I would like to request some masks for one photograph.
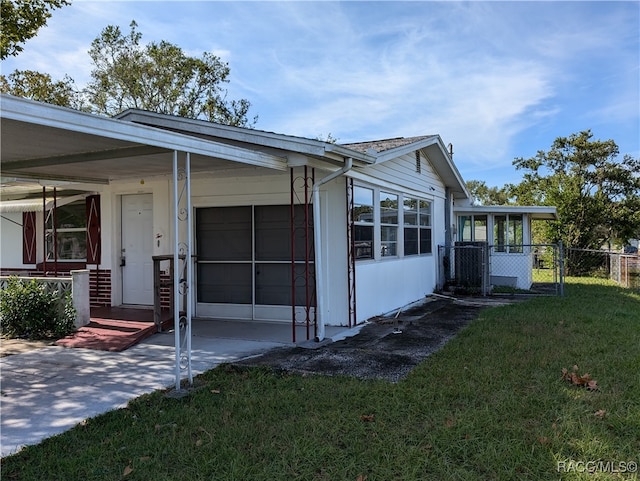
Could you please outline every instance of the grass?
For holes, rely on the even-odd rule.
[[[637,473],[613,472],[612,466],[640,461],[640,295],[602,282],[568,279],[565,298],[538,298],[505,307],[488,309],[443,348],[411,372],[408,378],[397,384],[337,377],[295,375],[261,368],[243,369],[227,364],[197,377],[195,390],[185,398],[175,399],[158,392],[135,399],[127,408],[93,418],[71,430],[2,460],[2,480],[346,480],[359,481],[390,480],[637,479]],[[600,389],[592,392],[561,379],[561,370],[575,365],[595,378]],[[614,462],[593,473],[584,472],[598,462]]]

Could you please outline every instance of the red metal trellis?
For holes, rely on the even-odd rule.
[[[306,328],[306,340],[311,339],[311,326],[313,326],[313,336],[317,336],[317,329],[315,311],[315,276],[314,259],[313,224],[310,195],[314,180],[314,170],[304,166],[299,176],[294,173],[294,168],[290,168],[290,179],[291,187],[290,191],[291,267],[291,293],[292,315],[292,341],[296,343],[296,326],[303,324]],[[304,288],[304,320],[298,323],[297,288]],[[304,247],[304,256],[300,256],[296,250],[296,240],[302,242]]]

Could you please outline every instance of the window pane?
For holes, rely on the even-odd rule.
[[[354,254],[356,259],[368,259],[373,258],[373,226],[354,225],[354,242],[355,250]]]
[[[381,224],[398,224],[398,195],[388,193],[384,192],[380,192],[380,208]]]
[[[418,203],[416,199],[408,198],[405,197],[403,203],[404,210],[403,215],[404,225],[417,225],[417,211]]]
[[[522,252],[523,236],[523,220],[521,215],[509,215],[509,251],[518,253]]]
[[[56,218],[57,228],[86,228],[86,205],[85,201],[79,201],[56,208]]]
[[[405,256],[418,254],[418,232],[419,232],[417,228],[404,228],[404,254]]]
[[[420,226],[431,226],[431,206],[430,202],[420,200],[419,206]]]
[[[506,238],[507,234],[506,223],[506,216],[496,215],[494,221],[494,240],[495,248],[496,252],[506,252]]]
[[[381,256],[393,256],[397,255],[397,227],[391,226],[381,226]]]
[[[57,259],[62,260],[82,260],[86,259],[86,231],[74,232],[57,232]],[[47,259],[49,260],[54,259],[54,254],[53,237],[50,233],[47,237]]]
[[[354,205],[353,218],[354,222],[360,222],[373,223],[373,206],[362,206]]]
[[[356,186],[354,188],[354,204],[359,205],[368,205],[373,206],[373,191],[374,190],[362,187]]]
[[[470,216],[459,216],[458,220],[459,238],[462,241],[472,241],[471,218]]]
[[[354,188],[354,206],[352,216],[354,222],[360,222],[373,223],[374,220],[373,215],[373,191],[374,190],[356,186]]]
[[[427,254],[432,253],[432,249],[431,228],[420,228],[420,254]]]
[[[480,241],[487,241],[487,216],[474,216],[474,238],[471,240]]]

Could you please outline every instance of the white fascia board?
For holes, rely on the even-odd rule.
[[[446,148],[440,136],[438,136],[438,141],[440,149],[443,153],[448,165],[456,179],[463,191],[466,198],[471,198],[471,194],[467,188],[464,180],[452,158]]]
[[[454,206],[454,212],[456,215],[475,214],[529,214],[532,218],[553,220],[557,219],[557,208],[554,206]]]
[[[434,135],[426,139],[391,149],[375,154],[375,163],[379,164],[406,154],[425,148],[438,142],[439,136]]]
[[[456,185],[451,185],[452,181],[444,182],[448,187],[455,187],[457,191],[461,192],[464,198],[470,198],[471,196],[461,175],[449,154],[440,136],[434,135],[428,138],[390,150],[382,152],[376,156],[375,165],[415,151],[424,149],[437,144],[441,159],[432,159],[428,156],[426,156],[432,163],[437,172],[444,181],[448,177],[453,178]],[[442,172],[443,167],[448,172]]]
[[[2,94],[0,98],[0,117],[28,123],[93,135],[178,151],[208,156],[241,163],[260,166],[284,171],[287,167],[285,158],[273,155],[202,139],[157,128],[82,112],[71,109]]]

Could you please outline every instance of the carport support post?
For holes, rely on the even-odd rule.
[[[322,341],[325,336],[325,323],[324,310],[325,306],[324,293],[324,285],[322,271],[324,267],[322,253],[322,244],[320,198],[320,187],[324,184],[348,172],[353,166],[353,159],[350,157],[345,159],[345,164],[341,169],[330,174],[314,183],[312,190],[312,199],[314,230],[314,244],[316,287],[316,322],[317,330],[316,341]]]
[[[174,150],[173,163],[174,229],[174,277],[173,281],[174,297],[173,301],[175,346],[175,388],[178,393],[181,389],[181,382],[182,360],[184,360],[190,386],[193,382],[191,364],[191,340],[192,292],[190,288],[190,282],[192,278],[191,256],[192,248],[192,226],[190,180],[190,154],[186,152],[185,163],[185,168],[183,172],[179,172],[178,163],[178,152]],[[180,221],[185,222],[186,242],[181,242],[181,236]],[[181,336],[181,324],[185,329],[184,347]],[[179,189],[179,180],[184,180],[184,185]],[[184,316],[181,307],[181,301],[184,305]]]

